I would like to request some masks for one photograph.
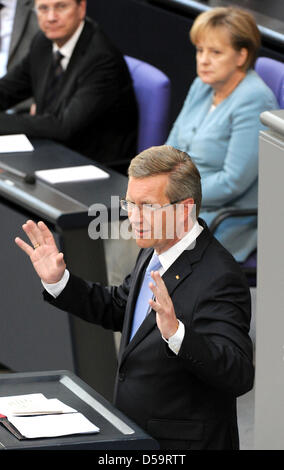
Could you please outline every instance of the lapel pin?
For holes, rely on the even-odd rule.
[[[178,275],[176,275],[176,279],[179,280],[180,278],[180,276]]]

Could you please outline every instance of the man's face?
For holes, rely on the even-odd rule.
[[[35,7],[37,12],[38,22],[40,28],[46,36],[49,39],[55,42],[61,48],[71,37],[78,27],[81,21],[85,18],[86,10],[86,0],[81,0],[80,4],[74,0],[35,0]]]
[[[128,211],[128,215],[137,245],[143,248],[153,247],[160,254],[165,251],[177,242],[179,238],[177,235],[177,228],[184,223],[183,214],[183,210],[181,215],[175,205],[169,205],[164,208],[161,207],[171,203],[166,195],[165,191],[168,184],[168,175],[162,174],[143,178],[138,178],[130,177],[126,197],[126,201],[138,205],[132,209]],[[150,210],[149,205],[160,208],[156,210]],[[183,204],[179,204],[179,208],[183,208]]]

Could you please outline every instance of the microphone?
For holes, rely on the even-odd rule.
[[[1,162],[0,165],[0,174],[3,173],[9,175],[15,176],[24,181],[25,183],[30,184],[35,184],[36,180],[36,178],[34,174],[32,173],[25,173],[19,170],[11,168],[7,166]]]

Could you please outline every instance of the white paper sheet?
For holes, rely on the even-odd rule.
[[[0,413],[8,416],[15,415],[17,416],[37,414],[44,414],[65,413],[76,412],[76,410],[65,404],[56,398],[47,399],[43,394],[39,393],[37,394],[30,394],[5,397],[0,397]]]
[[[100,429],[92,423],[80,413],[69,413],[71,414],[48,415],[42,416],[20,417],[10,416],[9,420],[20,432],[24,437],[29,438],[52,437],[75,434],[98,433]]]
[[[101,430],[92,423],[78,411],[55,398],[48,399],[41,393],[29,394],[4,397],[0,397],[0,413],[6,415],[8,419],[25,438],[53,437],[74,434],[91,433],[96,433]]]
[[[0,153],[4,153],[25,152],[29,152],[34,150],[34,148],[28,138],[23,134],[14,134],[12,135],[4,135],[0,136]]]
[[[63,168],[43,170],[37,171],[35,173],[37,177],[52,184],[68,182],[76,182],[90,180],[94,180],[107,179],[110,175],[105,171],[93,165],[84,165],[80,166]]]

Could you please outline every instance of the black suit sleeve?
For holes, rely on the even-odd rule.
[[[43,292],[44,300],[62,310],[75,315],[88,322],[100,325],[106,329],[110,329],[114,331],[122,331],[125,311],[131,279],[131,275],[127,276],[121,286],[117,287],[105,287],[98,283],[90,283],[77,277],[71,274],[66,286],[59,296],[55,299],[45,291]]]
[[[30,71],[30,55],[28,54],[17,66],[11,69],[0,81],[0,110],[3,111],[11,108],[22,101],[32,97],[33,93],[32,88],[32,81]],[[8,119],[8,123],[10,120],[8,114],[0,113],[2,120]],[[1,128],[0,127],[0,134],[5,132],[1,132]]]
[[[119,99],[125,91],[119,87],[119,68],[113,57],[109,56],[90,66],[89,70],[84,70],[72,87],[68,96],[57,113],[44,113],[33,116],[28,114],[20,115],[0,113],[0,134],[25,133],[28,137],[40,138],[49,138],[63,142],[67,142],[87,126],[120,105]],[[32,96],[32,91],[25,66],[23,65],[7,75],[0,85],[0,105],[2,109],[8,109],[19,102]],[[126,95],[131,86],[130,82],[125,88]]]

